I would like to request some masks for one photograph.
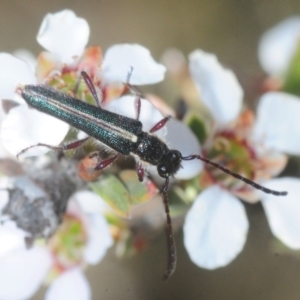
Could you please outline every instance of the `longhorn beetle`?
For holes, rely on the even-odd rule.
[[[62,120],[66,122],[70,125],[88,134],[87,138],[57,146],[58,147],[40,143],[22,150],[17,157],[29,149],[36,146],[45,146],[53,150],[62,151],[70,149],[74,149],[81,145],[91,137],[96,139],[115,151],[115,155],[98,163],[94,169],[100,170],[105,168],[114,162],[120,154],[125,155],[135,154],[143,161],[156,166],[158,173],[165,181],[161,189],[161,192],[167,220],[166,225],[168,248],[168,264],[164,275],[164,279],[168,279],[175,271],[176,263],[176,248],[172,230],[172,224],[170,214],[167,194],[169,187],[169,178],[175,174],[181,166],[181,161],[185,161],[198,159],[244,182],[249,185],[266,193],[278,196],[286,196],[287,192],[275,191],[264,187],[216,163],[197,154],[193,154],[188,156],[184,156],[177,150],[168,148],[167,145],[154,134],[158,130],[164,126],[170,117],[165,117],[152,127],[148,133],[142,130],[143,124],[139,121],[139,117],[141,108],[141,101],[139,97],[136,100],[136,106],[137,118],[135,119],[123,116],[103,109],[99,100],[95,87],[90,77],[83,71],[76,85],[77,86],[82,77],[96,102],[97,106],[91,105],[45,85],[27,85],[18,87],[17,92],[31,107]],[[137,174],[139,181],[143,180],[145,171],[142,165],[138,162],[137,167]],[[126,84],[130,88],[135,89],[129,83],[130,72]]]

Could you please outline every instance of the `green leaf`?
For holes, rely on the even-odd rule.
[[[300,43],[299,41],[298,46],[292,59],[290,62],[289,66],[285,75],[283,87],[283,91],[300,96]]]
[[[156,193],[156,189],[153,183],[149,181],[145,184],[140,182],[139,181],[137,177],[136,171],[132,170],[125,170],[120,172],[119,176],[127,188],[129,192],[131,199],[131,204],[138,204],[144,202],[149,199]]]
[[[93,182],[89,183],[92,190],[97,194],[109,205],[119,214],[122,216],[128,216],[131,205],[130,200],[131,202],[130,195],[127,189],[124,185],[116,176],[110,174],[101,176],[97,182]]]
[[[180,188],[180,187],[177,186],[175,187],[169,191],[168,195],[169,201],[169,206],[170,212],[172,217],[175,217],[184,215],[187,211],[189,207],[189,205],[187,205],[187,203],[185,191]]]
[[[186,122],[187,124],[196,136],[200,143],[201,144],[203,144],[207,136],[206,127],[204,121],[198,116],[194,114],[191,114],[191,115],[187,117]]]

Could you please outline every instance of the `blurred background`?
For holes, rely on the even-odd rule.
[[[246,76],[257,76],[262,73],[257,60],[257,44],[262,33],[286,17],[300,13],[300,2],[295,0],[278,1],[274,0],[208,0],[164,1],[154,0],[150,1],[132,0],[94,0],[82,1],[78,0],[24,1],[2,1],[0,3],[0,51],[9,52],[24,48],[38,54],[41,49],[35,38],[42,20],[46,13],[53,13],[66,8],[72,9],[77,15],[87,20],[90,26],[91,32],[89,45],[100,45],[104,52],[110,45],[123,42],[139,43],[150,49],[154,57],[159,60],[164,51],[171,47],[177,48],[187,55],[196,48],[215,53],[222,62]],[[250,222],[250,230],[244,250],[229,266],[212,271],[200,269],[191,262],[183,246],[181,231],[176,234],[178,253],[178,264],[176,272],[168,282],[163,283],[161,279],[166,263],[166,241],[164,232],[147,250],[137,257],[123,260],[115,258],[114,249],[110,250],[106,257],[99,265],[90,267],[86,272],[92,286],[93,299],[175,299],[288,299],[300,299],[300,259],[293,255],[279,253],[271,247],[272,236],[260,204],[252,205],[245,204]],[[285,170],[288,175],[299,175],[297,168]],[[43,290],[33,299],[43,299]]]

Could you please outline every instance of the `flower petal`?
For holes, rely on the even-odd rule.
[[[11,158],[12,158],[11,155],[3,145],[1,141],[1,138],[0,140],[0,159]],[[1,117],[1,112],[0,114],[0,119]],[[1,196],[0,198],[1,200]]]
[[[19,49],[15,51],[14,50],[13,55],[16,57],[24,61],[29,65],[32,70],[32,73],[34,73],[36,68],[37,62],[36,58],[31,52],[26,49]]]
[[[88,223],[87,227],[89,238],[84,251],[84,258],[87,263],[93,264],[97,264],[105,255],[107,251],[113,244],[113,240],[111,235],[109,229],[107,222],[103,215],[97,214],[91,214],[88,219]]]
[[[201,154],[201,148],[199,144],[197,139],[191,130],[183,123],[175,119],[171,118],[166,125],[167,129],[166,142],[169,148],[177,150],[181,152],[182,156],[188,156],[192,154]],[[202,171],[203,167],[203,163],[199,160],[192,160],[190,161],[182,161],[181,166],[182,166],[175,175],[175,178],[180,179],[189,179],[194,177]]]
[[[0,252],[0,258],[6,255],[13,250],[19,248],[19,249],[23,248],[25,251],[25,242],[24,240],[27,235],[25,231],[22,230],[17,227],[15,222],[13,221],[7,220],[1,224],[0,227],[0,239],[1,243]]]
[[[0,213],[2,210],[7,204],[9,200],[9,194],[7,189],[8,189],[10,182],[9,178],[4,176],[0,178]]]
[[[84,220],[85,225],[88,236],[88,240],[86,246],[84,250],[84,261],[91,264],[97,264],[103,257],[106,253],[109,247],[111,247],[113,243],[113,240],[109,230],[108,224],[103,214],[104,212],[109,210],[108,205],[98,196],[94,193],[89,191],[81,191],[74,194],[70,200],[68,204],[68,213],[76,214],[77,206],[82,210],[81,214],[83,214]]]
[[[12,251],[0,260],[0,299],[29,299],[35,293],[42,283],[49,269],[51,262],[51,257],[47,250],[39,247],[28,250],[21,249]]]
[[[136,118],[137,114],[135,108],[135,96],[124,96],[122,97],[111,101],[106,105],[105,109],[109,110],[122,115],[132,118]],[[141,121],[143,125],[143,131],[148,131],[158,122],[164,118],[164,116],[148,101],[144,99],[141,99],[141,109],[140,114],[139,121]],[[157,135],[166,136],[166,128],[164,127],[155,133],[159,134]]]
[[[200,194],[196,199],[193,205],[187,214],[184,226],[184,243],[192,261],[197,265],[204,268],[212,269],[227,265],[240,253],[244,246],[248,230],[248,222],[245,210],[242,204],[234,197],[226,191],[217,186],[212,186]]]
[[[300,212],[300,201],[299,197],[300,193],[300,179],[286,177],[284,178],[278,178],[270,180],[264,183],[264,186],[276,190],[284,190],[288,191],[288,195],[284,197],[273,196],[273,195],[262,193],[262,204],[265,210],[269,224],[270,224],[271,230],[274,235],[289,247],[295,249],[300,249],[300,224],[299,220]]]
[[[61,61],[59,56],[55,54],[49,52],[43,51],[38,55],[37,60],[37,65],[35,74],[39,82],[44,83],[56,74],[60,74],[61,70],[62,70],[64,65]]]
[[[64,10],[54,14],[47,14],[44,19],[39,30],[37,37],[39,44],[49,51],[59,56],[63,62],[68,63],[73,61],[74,56],[80,56],[83,52],[86,45],[88,41],[90,31],[89,26],[86,20],[81,18],[78,18],[73,11],[69,10]]]
[[[143,85],[156,83],[162,81],[164,77],[166,69],[163,65],[156,63],[152,57],[148,49],[138,44],[119,44],[111,47],[106,51],[103,62],[102,69],[104,81],[111,82],[126,82],[128,74],[132,66],[133,70],[129,82],[133,85]]]
[[[260,40],[258,50],[258,55],[260,63],[264,70],[270,75],[278,76],[280,75],[284,75],[292,58],[295,53],[297,46],[299,42],[300,34],[300,17],[297,16],[286,19],[264,33]]]
[[[298,97],[282,92],[270,92],[263,95],[260,100],[257,110],[257,120],[254,129],[254,137],[260,141],[262,141],[267,148],[291,154],[300,155],[300,100]]]
[[[65,137],[69,129],[69,125],[55,118],[32,109],[28,109],[26,105],[21,105],[10,110],[8,114],[2,123],[1,137],[3,144],[13,155],[17,155],[22,150],[38,143],[43,143],[51,145],[58,145]],[[26,157],[36,155],[40,155],[49,151],[49,148],[41,147],[35,147],[24,153],[23,157]]]
[[[65,272],[60,276],[52,283],[47,291],[45,296],[45,300],[63,300],[67,299],[78,300],[91,300],[91,292],[89,284],[86,278],[82,272],[80,268],[75,268],[66,272]]]
[[[232,71],[223,67],[218,61],[216,56],[213,54],[207,53],[201,50],[196,50],[189,55],[190,62],[189,66],[192,78],[200,91],[201,98],[211,113],[217,123],[221,125],[227,123],[236,119],[241,110],[243,95],[243,91],[236,77]]]
[[[0,100],[5,99],[15,100],[21,103],[25,103],[24,102],[21,97],[17,96],[15,90],[18,84],[36,84],[36,79],[32,70],[30,66],[26,62],[11,55],[7,53],[0,53],[0,83],[1,81],[0,90]]]
[[[78,203],[80,207],[84,212],[88,214],[93,213],[104,213],[110,209],[108,205],[99,196],[93,192],[89,191],[80,191],[75,193],[72,197]]]
[[[113,240],[106,220],[102,213],[109,210],[108,205],[98,196],[94,193],[89,191],[80,191],[75,194],[72,198],[76,201],[87,216],[86,221],[87,230],[89,238],[86,247],[84,251],[84,257],[86,262],[92,264],[97,264],[103,257],[106,253],[109,247],[111,247],[113,243]]]

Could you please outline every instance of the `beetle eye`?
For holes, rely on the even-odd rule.
[[[157,168],[158,173],[161,177],[165,178],[169,176],[169,174],[167,172],[167,167],[164,165],[158,165]]]

